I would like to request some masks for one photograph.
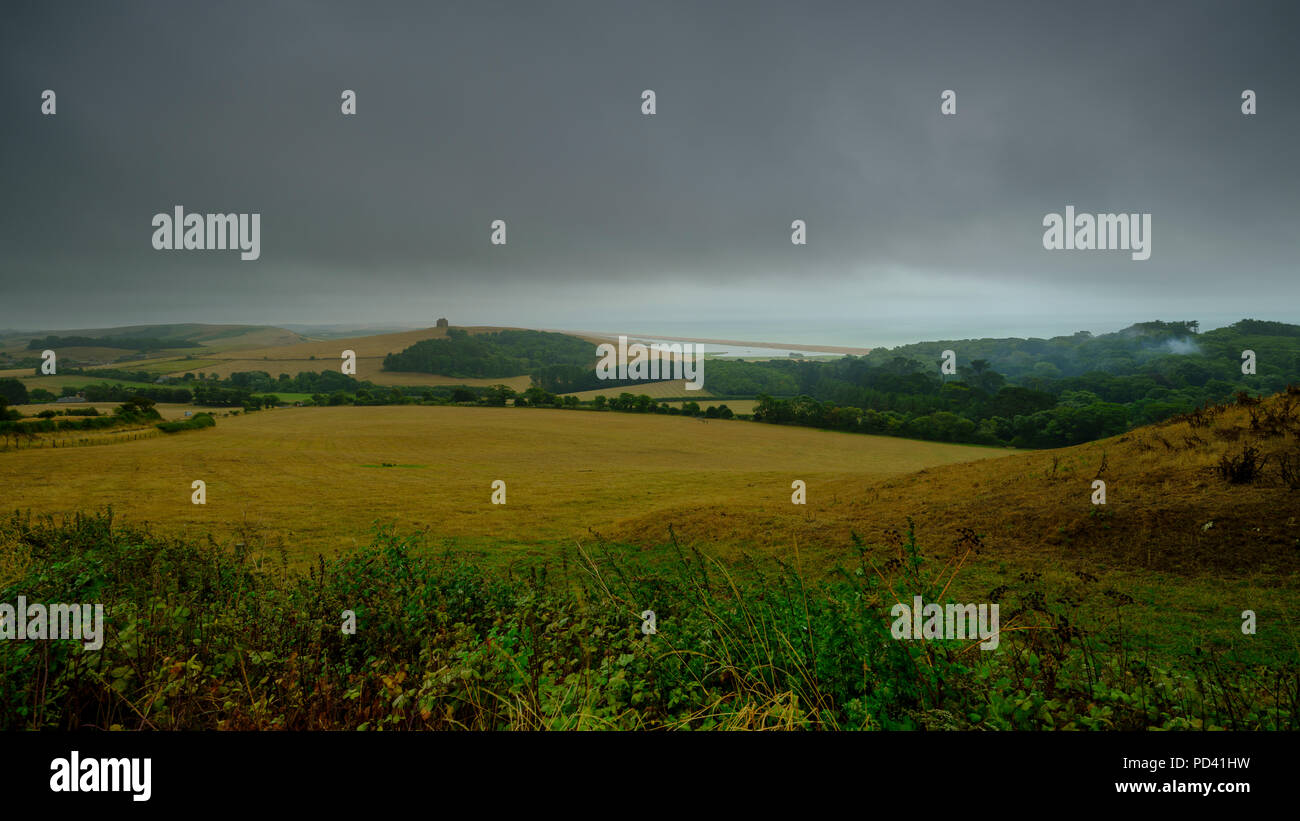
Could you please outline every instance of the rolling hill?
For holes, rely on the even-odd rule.
[[[76,346],[55,347],[61,366],[100,370],[144,371],[162,377],[182,377],[187,373],[219,374],[222,378],[239,371],[265,371],[273,375],[338,369],[343,350],[354,350],[357,356],[357,378],[385,386],[429,386],[450,385],[487,386],[503,384],[521,392],[532,384],[528,374],[486,379],[460,378],[431,374],[382,371],[383,357],[403,350],[418,341],[445,337],[445,329],[435,328],[339,338],[316,339],[274,326],[177,324],[111,328],[22,332],[0,339],[0,363],[34,357],[40,352],[27,349],[30,341],[52,335],[64,337],[163,338],[189,341],[199,346],[153,351],[146,354],[127,348]],[[19,378],[29,387],[56,388],[48,377],[35,376],[33,367],[0,367],[0,374]],[[507,328],[483,326],[463,329],[472,334],[500,331]]]
[[[446,337],[445,328],[427,328],[419,330],[327,340],[306,340],[204,356],[206,363],[202,368],[179,360],[174,361],[175,368],[165,375],[179,377],[188,372],[202,371],[227,377],[232,373],[243,371],[265,371],[274,377],[281,373],[293,375],[303,371],[335,370],[339,367],[343,350],[353,350],[357,358],[356,378],[385,386],[460,385],[483,386],[505,384],[518,390],[526,389],[530,382],[527,374],[491,379],[458,378],[429,374],[384,371],[382,367],[385,356],[399,352],[420,341]],[[483,326],[463,329],[472,334],[493,332],[504,328]]]
[[[378,406],[294,408],[218,417],[217,427],[195,433],[104,446],[21,450],[0,454],[0,482],[8,508],[63,514],[110,505],[129,520],[147,521],[189,533],[230,537],[239,523],[253,523],[282,540],[297,561],[360,542],[374,519],[390,520],[470,544],[537,546],[558,544],[630,517],[728,498],[739,509],[747,500],[786,499],[792,474],[813,482],[852,477],[885,477],[946,463],[999,456],[993,449],[721,421],[707,423],[684,417],[511,408]],[[496,478],[509,483],[509,505],[490,505],[490,484]],[[208,504],[190,505],[190,483],[197,478],[209,483]]]

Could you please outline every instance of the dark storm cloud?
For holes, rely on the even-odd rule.
[[[472,3],[7,4],[0,33],[0,179],[0,326],[96,326],[153,321],[422,321],[434,310],[468,321],[596,327],[630,321],[645,331],[669,317],[961,315],[979,312],[1158,316],[1229,309],[1260,316],[1300,304],[1295,258],[1300,180],[1293,149],[1300,113],[1294,4],[1045,3]],[[262,258],[242,263],[235,252],[154,252],[150,218],[179,204],[190,210],[262,213]],[[1153,257],[1043,251],[1041,219],[1070,205],[1082,212],[1149,212],[1153,220]],[[509,245],[489,245],[489,223],[508,220]],[[790,221],[808,221],[809,246],[789,244]],[[40,91],[58,92],[58,115],[40,116]],[[1240,115],[1240,92],[1259,93],[1259,115]],[[357,117],[339,114],[344,88],[358,91]],[[957,116],[941,116],[938,94],[957,91]],[[640,115],[640,92],[658,93],[657,115]]]

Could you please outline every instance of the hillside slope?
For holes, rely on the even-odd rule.
[[[951,546],[960,528],[970,528],[985,537],[982,560],[1195,574],[1208,573],[1242,576],[1261,573],[1293,574],[1300,570],[1300,491],[1291,485],[1300,481],[1300,388],[1253,405],[1220,406],[1084,445],[930,468],[902,477],[878,479],[868,476],[808,483],[807,506],[799,507],[779,495],[737,506],[734,501],[675,507],[623,520],[601,535],[612,541],[646,545],[664,543],[670,524],[681,543],[782,551],[797,543],[807,559],[841,557],[854,531],[871,544],[912,516],[921,543]],[[1250,482],[1232,483],[1218,474],[1222,459],[1240,458],[1244,448],[1255,448],[1263,462],[1263,474]],[[1092,505],[1093,480],[1099,478],[1106,483],[1105,505]]]
[[[274,377],[281,373],[293,375],[306,371],[315,372],[338,369],[344,349],[354,351],[357,358],[357,379],[387,386],[428,385],[483,385],[506,384],[518,390],[525,390],[532,381],[525,375],[492,379],[454,378],[431,374],[388,372],[382,369],[384,357],[391,353],[397,353],[422,340],[445,338],[446,328],[426,328],[417,330],[328,340],[306,340],[249,349],[229,354],[209,357],[201,368],[177,362],[177,370],[170,372],[168,376],[183,376],[185,372],[201,370],[227,377],[232,373],[244,371],[265,371]],[[506,328],[482,326],[462,329],[472,334],[500,331]]]
[[[35,448],[0,453],[0,481],[6,507],[58,515],[112,506],[124,519],[226,535],[243,522],[262,522],[267,531],[281,534],[293,557],[309,562],[315,553],[357,543],[376,520],[427,529],[436,537],[492,544],[495,556],[510,552],[506,545],[570,544],[590,527],[602,529],[633,511],[650,513],[700,499],[762,500],[788,497],[789,475],[800,472],[811,484],[822,478],[850,476],[893,477],[922,467],[993,457],[998,451],[976,447],[733,422],[709,422],[676,416],[514,408],[388,406],[358,407],[291,408],[220,417],[216,427],[193,434],[97,447]],[[498,507],[490,502],[491,483],[498,478],[509,483],[509,503]],[[207,504],[189,504],[189,484],[199,477],[208,483]]]
[[[53,330],[10,334],[0,340],[0,350],[22,353],[29,341],[50,336],[73,337],[153,338],[183,340],[195,343],[203,347],[180,349],[185,353],[221,351],[289,345],[304,341],[308,338],[279,327],[260,325],[184,323],[180,324],[141,325],[91,329]],[[113,348],[117,355],[130,354],[133,350],[125,348]]]

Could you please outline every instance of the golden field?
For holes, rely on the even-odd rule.
[[[776,493],[763,497],[703,499],[629,517],[600,534],[609,542],[649,547],[663,543],[670,522],[680,543],[732,561],[744,553],[779,556],[818,576],[827,573],[849,556],[853,535],[876,547],[894,543],[890,530],[905,531],[910,517],[930,569],[957,570],[949,592],[965,600],[984,601],[993,589],[1028,574],[1060,588],[1115,592],[1108,620],[1138,626],[1155,652],[1182,653],[1192,645],[1240,650],[1300,662],[1300,490],[1289,487],[1278,470],[1285,459],[1300,467],[1300,397],[1282,394],[1255,408],[1223,406],[1193,423],[1182,419],[1140,428],[1120,436],[1067,448],[1012,453],[1002,458],[923,468],[904,476],[840,475],[809,480],[806,507],[796,507]],[[1238,456],[1249,445],[1267,459],[1262,475],[1252,483],[1230,484],[1215,469],[1223,456]],[[1261,618],[1258,636],[1241,634],[1242,613],[1249,608]],[[981,537],[982,547],[969,555],[960,539],[964,527]],[[1291,419],[1288,431],[1254,423],[1271,413]],[[1093,480],[1106,482],[1106,504],[1092,505]]]
[[[879,536],[879,522],[901,527],[908,515],[916,519],[918,536],[927,544],[951,542],[957,528],[969,527],[988,537],[987,558],[1031,558],[1044,564],[1082,561],[1166,572],[1294,572],[1300,569],[1300,491],[1285,486],[1275,469],[1281,459],[1300,455],[1300,398],[1281,395],[1266,401],[1262,409],[1290,403],[1291,431],[1271,436],[1251,428],[1249,408],[1227,406],[1198,426],[1178,420],[1141,428],[1120,436],[1066,448],[1018,452],[986,450],[1005,458],[917,468],[910,475],[883,479],[866,473],[830,476],[808,486],[807,506],[793,514],[788,500],[754,500],[739,505],[732,499],[661,510],[628,519],[605,535],[619,541],[648,544],[661,538],[660,523],[667,517],[683,542],[753,546],[848,544],[853,529],[870,540]],[[1269,459],[1258,482],[1234,485],[1217,476],[1215,467],[1224,455],[1236,455],[1249,443]],[[1093,480],[1106,482],[1106,504],[1092,505]]]
[[[1287,455],[1300,453],[1300,399],[1279,395],[1261,407],[1275,409],[1290,401],[1292,428],[1272,434],[1251,425],[1260,408],[1225,407],[1197,422],[1175,421],[1073,448],[1023,452],[733,421],[605,412],[442,406],[286,408],[219,418],[216,428],[170,435],[148,430],[115,434],[113,444],[0,451],[0,496],[7,511],[66,514],[111,506],[127,521],[151,523],[162,532],[283,549],[293,565],[367,543],[374,521],[427,533],[429,548],[451,547],[490,562],[557,558],[562,551],[599,541],[655,555],[674,533],[679,543],[731,562],[748,553],[795,563],[812,576],[824,575],[849,557],[854,534],[877,551],[913,518],[920,547],[932,568],[961,568],[949,592],[966,600],[983,601],[992,589],[1029,572],[1064,590],[1091,573],[1095,591],[1114,590],[1133,599],[1106,617],[1141,626],[1154,651],[1181,653],[1190,641],[1300,659],[1300,494],[1281,481],[1275,469]],[[1264,476],[1251,484],[1229,484],[1216,474],[1215,464],[1250,443],[1269,459]],[[1240,614],[1247,608],[1260,613],[1260,636],[1242,636]],[[978,553],[956,548],[963,527],[982,537]],[[207,482],[207,505],[190,504],[191,481]],[[1107,485],[1106,505],[1092,505],[1092,481],[1099,476]],[[495,479],[507,482],[507,505],[489,503]],[[807,505],[791,504],[791,481],[807,483]]]
[[[153,522],[167,530],[226,540],[245,522],[282,541],[296,560],[366,542],[371,522],[378,520],[479,546],[538,545],[588,537],[587,528],[613,529],[662,509],[770,507],[789,511],[790,483],[798,477],[814,488],[836,480],[873,481],[924,468],[1002,455],[992,449],[728,421],[651,415],[534,409],[431,406],[281,408],[219,419],[216,428],[102,446],[0,452],[0,495],[7,510],[30,509],[37,513],[68,513],[111,505],[128,520]],[[507,482],[507,505],[491,505],[491,483],[498,478]],[[190,504],[192,480],[207,482],[207,505]]]

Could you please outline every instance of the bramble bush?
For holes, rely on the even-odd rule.
[[[634,561],[616,547],[598,546],[549,564],[491,570],[421,549],[421,538],[377,526],[371,545],[300,572],[256,547],[253,536],[233,548],[174,539],[114,523],[112,510],[55,521],[16,514],[0,525],[0,601],[103,603],[106,623],[103,648],[85,651],[79,641],[0,641],[0,729],[84,728],[165,729],[1137,729],[1298,729],[1296,666],[1250,670],[1208,656],[1177,672],[1129,657],[1085,631],[1076,599],[1094,583],[1081,573],[1078,591],[1050,599],[1040,578],[1028,573],[989,594],[1005,614],[1000,651],[984,653],[968,641],[895,641],[888,608],[917,594],[938,602],[952,576],[931,573],[910,527],[876,547],[855,538],[851,560],[834,578],[813,584],[790,566],[746,560],[731,567],[672,543],[659,563]],[[981,537],[966,530],[958,535],[957,552],[978,552]],[[641,612],[655,610],[657,633],[641,633]],[[356,612],[356,634],[341,632],[344,610]]]

